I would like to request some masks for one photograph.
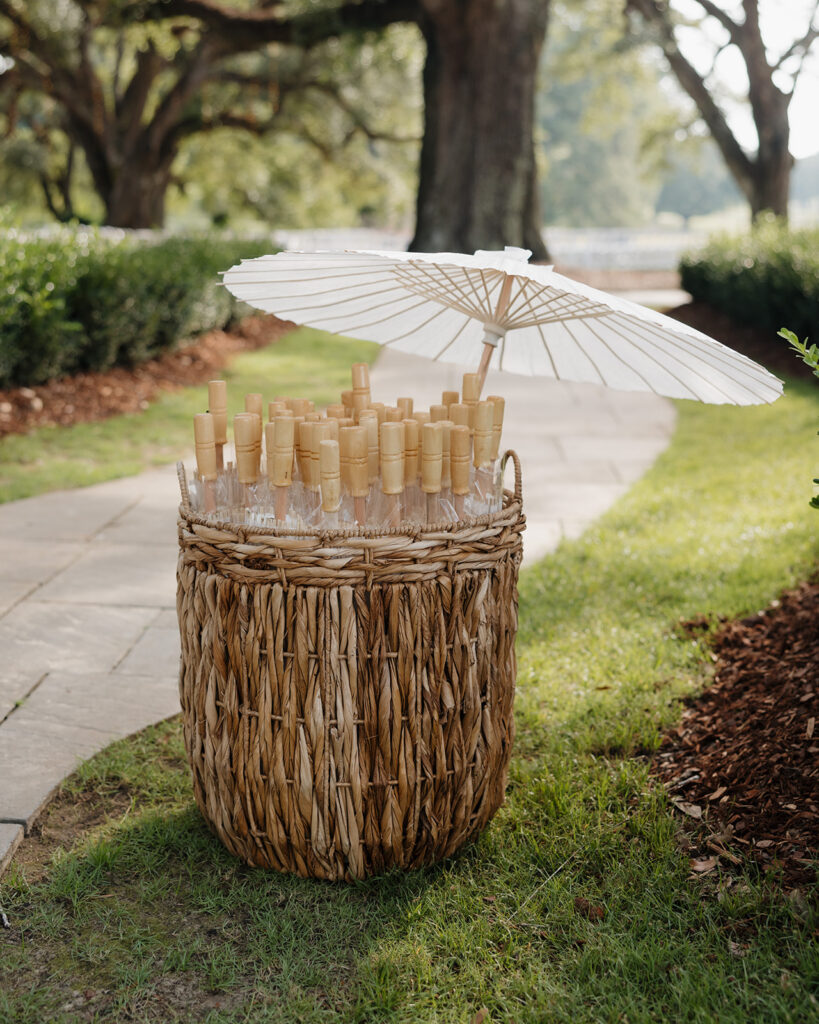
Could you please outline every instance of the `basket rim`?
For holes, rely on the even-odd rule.
[[[515,491],[504,490],[502,507],[498,511],[455,521],[429,524],[415,524],[405,527],[392,527],[378,528],[363,526],[329,529],[296,529],[284,526],[258,526],[237,523],[230,520],[218,520],[210,519],[192,510],[184,465],[182,461],[177,462],[177,472],[182,499],[179,506],[180,519],[191,525],[218,531],[230,532],[245,537],[316,538],[325,546],[332,537],[344,540],[359,538],[372,539],[387,537],[406,537],[414,541],[424,537],[475,529],[477,527],[490,526],[502,520],[508,521],[510,513],[522,514],[522,482],[520,461],[516,452],[509,448],[501,458],[501,472],[504,472],[509,458],[513,461],[515,473]]]

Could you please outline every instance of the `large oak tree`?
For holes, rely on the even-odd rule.
[[[0,80],[16,96],[27,90],[41,93],[57,106],[66,136],[83,152],[109,223],[129,227],[155,226],[164,220],[164,201],[180,145],[190,134],[225,125],[259,131],[269,126],[249,116],[242,91],[265,82],[277,92],[275,107],[288,92],[317,86],[297,71],[282,78],[266,59],[264,69],[241,66],[258,54],[305,52],[334,37],[409,21],[418,25],[428,46],[424,73],[425,127],[420,161],[415,248],[464,250],[508,244],[528,246],[541,259],[547,255],[540,233],[533,132],[536,70],[547,22],[548,0],[359,0],[338,4],[274,4],[261,0],[239,6],[207,0],[66,0],[77,14],[71,31],[52,32],[36,0],[0,0],[0,52],[15,60]],[[129,61],[118,60],[110,81],[105,81],[95,65],[96,31],[137,23],[146,27],[146,38]],[[218,108],[202,103],[203,90],[213,81],[228,81],[241,88],[233,103]],[[177,43],[168,54],[155,42],[150,27],[172,33]],[[330,102],[341,98],[323,81]]]
[[[56,12],[49,0],[0,0],[0,52],[13,62],[0,77],[9,130],[14,127],[21,105],[33,94],[40,98],[40,109],[27,119],[42,133],[57,126],[68,140],[66,163],[68,169],[75,149],[81,150],[104,208],[106,223],[127,228],[157,227],[163,224],[165,200],[181,144],[191,135],[227,126],[261,133],[276,125],[290,96],[312,90],[324,104],[344,103],[342,95],[303,57],[317,43],[360,28],[377,28],[391,23],[380,0],[365,0],[336,8],[330,21],[324,12],[285,19],[265,15],[265,31],[250,32],[241,22],[229,37],[219,21],[193,20],[169,4],[148,5],[121,0],[66,0]],[[71,212],[65,173],[54,175],[64,212]],[[54,190],[46,188],[46,199],[56,214]]]
[[[695,104],[736,183],[748,201],[753,220],[766,211],[787,218],[790,180],[794,159],[790,151],[789,108],[807,56],[819,33],[819,0],[806,12],[803,31],[776,54],[765,43],[760,25],[759,0],[742,0],[731,4],[714,0],[626,0],[626,10],[645,26],[660,47],[679,84]],[[746,98],[758,139],[755,153],[744,148],[731,125],[719,95],[718,59],[728,47],[739,54],[747,72],[748,88]],[[714,66],[700,70],[685,37],[690,41],[693,30],[703,42],[713,41]],[[690,17],[692,3],[699,11],[699,17]]]

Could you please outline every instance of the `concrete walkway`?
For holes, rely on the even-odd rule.
[[[56,493],[0,506],[0,872],[55,787],[82,761],[116,740],[178,711],[177,676],[179,649],[175,609],[176,514],[179,495],[173,466],[77,491]],[[492,374],[485,391],[506,396],[505,446],[517,448],[523,462],[524,499],[529,526],[524,538],[525,560],[529,564],[555,547],[562,537],[576,537],[639,477],[666,446],[674,426],[674,406],[657,396],[609,391],[600,387]],[[389,399],[408,393],[422,402],[438,402],[442,388],[458,388],[461,370],[385,351],[372,374],[374,398]]]

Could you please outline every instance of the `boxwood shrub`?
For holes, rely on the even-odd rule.
[[[218,238],[171,238],[151,243],[129,239],[110,241],[88,233],[66,231],[52,237],[21,240],[11,232],[0,238],[0,387],[38,384],[82,370],[103,370],[115,365],[131,365],[144,361],[202,331],[228,325],[237,307],[229,293],[219,283],[218,273],[244,258],[272,251],[270,242],[230,240]]]
[[[819,340],[819,229],[789,230],[773,219],[762,223],[746,236],[716,236],[701,251],[684,255],[680,266],[682,286],[698,301],[703,301],[732,317],[738,323],[758,326],[772,332],[772,345],[782,344],[773,336],[785,325],[802,337]]]

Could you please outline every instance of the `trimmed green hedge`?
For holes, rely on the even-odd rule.
[[[228,240],[213,238],[173,238],[158,242],[108,241],[92,235],[67,231],[51,238],[20,240],[10,234],[0,239],[0,388],[38,384],[82,370],[103,370],[115,365],[133,365],[174,347],[186,338],[209,329],[225,326],[235,314],[235,301],[219,283],[218,273],[243,259],[272,251],[270,242]]]
[[[819,229],[788,230],[775,220],[760,224],[749,236],[716,236],[700,252],[685,254],[680,265],[682,287],[698,301],[702,301],[727,314],[738,323],[753,325],[776,332],[785,325],[800,336],[819,340]]]

